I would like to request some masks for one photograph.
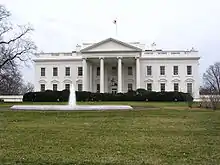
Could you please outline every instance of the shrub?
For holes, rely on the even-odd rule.
[[[193,99],[189,94],[180,92],[151,92],[147,91],[144,89],[139,89],[136,91],[130,91],[126,93],[119,93],[115,94],[109,93],[94,93],[82,91],[81,92],[77,91],[76,94],[76,100],[79,101],[147,101],[187,101],[191,100],[192,103]],[[64,101],[68,101],[69,97],[69,92],[68,90],[58,91],[54,91],[48,90],[44,92],[32,92],[26,93],[23,97],[23,101],[42,102],[51,102]]]
[[[0,99],[0,103],[3,103],[5,101],[2,99]]]
[[[63,90],[62,92],[61,90],[60,101],[64,102],[65,100],[65,102],[69,100],[69,96],[70,92],[69,90]]]

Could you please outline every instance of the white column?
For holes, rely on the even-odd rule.
[[[104,58],[100,58],[100,93],[104,93]]]
[[[117,90],[118,93],[122,93],[122,61],[121,57],[118,57],[118,92]]]
[[[87,62],[85,58],[83,58],[83,63],[82,61],[83,65],[83,91],[87,91],[88,90],[87,85],[88,84],[87,81],[87,75],[88,77],[87,72],[87,68],[88,70],[87,66]]]
[[[140,61],[139,57],[136,57],[136,89],[140,88]]]
[[[90,64],[90,92],[93,92],[92,84],[94,83],[92,83],[93,79],[93,72],[92,67],[93,69],[92,64]]]

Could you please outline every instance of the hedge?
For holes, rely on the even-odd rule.
[[[189,94],[181,92],[149,92],[143,89],[138,89],[138,90],[125,93],[119,93],[115,94],[109,93],[98,93],[86,92],[84,91],[80,92],[76,91],[76,100],[79,101],[191,101],[194,99]],[[54,91],[48,90],[44,92],[32,92],[26,93],[23,97],[23,101],[40,102],[64,102],[68,101],[69,96],[69,92],[68,90],[58,91]]]

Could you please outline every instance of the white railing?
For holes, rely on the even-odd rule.
[[[23,100],[23,95],[0,95],[0,99],[4,101],[5,102],[22,102]]]

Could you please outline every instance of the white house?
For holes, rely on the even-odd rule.
[[[198,52],[193,49],[189,51],[176,50],[178,51],[158,50],[156,49],[154,44],[150,50],[145,50],[145,45],[137,42],[127,43],[111,38],[107,39],[97,43],[78,45],[77,44],[76,51],[65,53],[39,53],[35,59],[35,91],[43,91],[48,89],[53,90],[61,90],[70,88],[70,84],[74,84],[77,90],[81,91],[102,92],[100,93],[109,92],[125,92],[141,88],[154,91],[177,91],[193,93],[194,98],[199,98],[199,59]]]

